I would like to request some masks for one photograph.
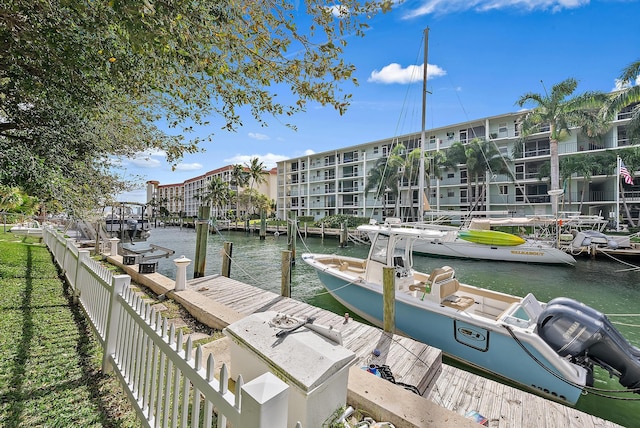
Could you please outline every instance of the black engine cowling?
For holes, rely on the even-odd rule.
[[[640,349],[633,346],[622,336],[605,315],[592,308],[574,300],[566,298],[558,298],[550,301],[539,316],[537,326],[539,336],[546,342],[560,355],[564,357],[570,357],[576,362],[586,366],[592,362],[599,365],[618,377],[621,384],[626,387],[635,389],[640,387]]]

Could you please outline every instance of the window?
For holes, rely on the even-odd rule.
[[[453,140],[455,135],[455,133],[453,132],[447,132],[446,135],[448,140]]]
[[[626,126],[618,126],[617,129],[617,143],[619,147],[621,146],[625,146],[629,145],[630,141],[627,134]]]
[[[468,136],[467,130],[461,130],[459,131],[460,139],[459,137],[460,142],[464,142],[463,143],[467,142]]]
[[[436,142],[436,137],[437,136],[433,135],[429,137],[429,144],[435,144]]]
[[[508,186],[506,185],[499,185],[499,191],[500,195],[508,195]]]
[[[374,146],[373,151],[374,154],[378,154],[379,150],[379,147],[378,146]]]
[[[500,123],[498,126],[498,132],[500,135],[501,136],[506,136],[508,131],[507,128],[507,124],[506,122],[504,123]]]
[[[455,194],[453,190],[451,189],[450,188],[447,192],[447,197],[451,198],[455,196]]]

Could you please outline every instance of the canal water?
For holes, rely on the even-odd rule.
[[[576,299],[608,315],[627,340],[640,348],[640,272],[622,263],[604,258],[599,259],[579,258],[575,267],[433,258],[415,256],[414,267],[420,271],[429,272],[435,267],[449,265],[455,268],[457,277],[461,282],[520,296],[532,292],[539,300],[547,301],[560,296]],[[224,232],[224,234],[209,234],[205,275],[221,273],[223,243],[233,242],[231,277],[239,281],[280,294],[281,278],[281,252],[287,249],[287,237],[270,235],[261,241],[257,235],[240,232]],[[350,243],[346,248],[339,248],[336,238],[299,237],[296,244],[297,261],[292,270],[292,298],[341,314],[349,311],[325,292],[315,272],[299,259],[303,252],[331,253],[364,257],[368,254],[368,245]],[[590,393],[580,398],[576,408],[627,427],[640,426],[640,395],[627,393],[612,399]],[[140,242],[130,249],[140,250],[154,244],[175,250],[175,255],[158,260],[158,272],[175,279],[176,266],[172,261],[182,255],[194,261],[196,234],[194,229],[171,227],[153,229],[147,242]],[[610,378],[606,371],[597,368],[595,386],[604,390],[621,389],[616,377]],[[193,261],[187,271],[187,278],[193,278]],[[458,365],[447,359],[448,364]],[[602,395],[613,395],[603,391]]]

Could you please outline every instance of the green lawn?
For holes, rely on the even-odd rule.
[[[114,377],[100,373],[102,350],[79,309],[71,303],[65,284],[61,279],[49,252],[37,239],[20,237],[0,231],[0,427],[139,427],[134,412]]]

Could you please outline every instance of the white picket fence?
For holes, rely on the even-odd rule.
[[[203,364],[203,349],[198,345],[194,356],[190,337],[185,342],[181,330],[176,334],[174,326],[168,327],[167,319],[132,291],[129,286],[131,279],[128,275],[116,275],[89,257],[89,251],[78,249],[70,239],[66,239],[53,228],[45,228],[44,239],[90,322],[104,349],[103,370],[113,370],[119,378],[143,425],[150,427],[209,427],[214,426],[226,428],[227,422],[234,427],[261,428],[287,427],[289,386],[269,372],[245,384],[240,374],[236,380],[234,392],[228,391],[229,375],[227,366],[223,363],[217,380],[214,376],[214,358],[211,354]],[[299,422],[295,428],[302,428]]]

